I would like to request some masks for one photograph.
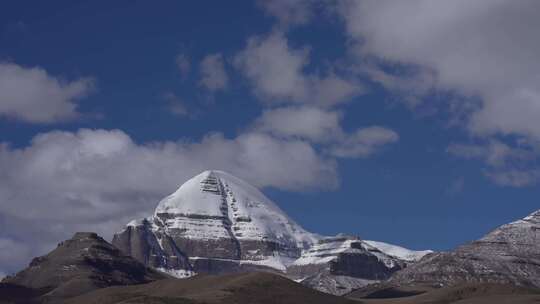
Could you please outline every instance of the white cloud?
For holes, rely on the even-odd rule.
[[[213,55],[208,55],[201,61],[200,68],[201,78],[199,84],[211,91],[222,90],[226,88],[228,84],[228,77],[225,68],[223,60],[223,56],[220,54],[211,54]]]
[[[338,2],[339,12],[345,21],[346,31],[353,42],[350,51],[360,64],[354,68],[399,95],[411,105],[430,104],[448,109],[451,124],[457,122],[476,139],[484,142],[479,145],[465,146],[453,145],[448,151],[465,157],[483,160],[487,166],[484,174],[500,185],[522,186],[535,184],[539,178],[537,166],[531,159],[540,155],[540,149],[523,149],[522,142],[532,145],[540,139],[540,40],[538,36],[540,2],[532,0],[513,1],[495,0],[469,1],[465,0],[447,1],[416,0],[395,2],[366,0]],[[430,98],[434,92],[448,93],[458,98],[446,98],[448,104],[438,104],[441,100]],[[519,144],[511,139],[520,138]]]
[[[182,78],[185,79],[187,78],[191,70],[191,62],[189,58],[186,54],[178,54],[175,59],[175,62]]]
[[[89,78],[83,78],[69,82],[50,75],[43,69],[38,67],[30,68],[23,67],[12,63],[0,63],[0,116],[11,118],[33,123],[50,123],[72,119],[78,117],[76,101],[87,96],[93,88],[93,80]]]
[[[416,65],[422,73],[428,72],[433,75],[432,84],[434,88],[454,91],[464,96],[481,98],[482,106],[472,114],[468,128],[478,134],[518,134],[540,138],[540,53],[540,41],[536,30],[540,25],[538,14],[540,2],[532,0],[513,1],[491,0],[469,1],[465,0],[449,1],[418,0],[398,2],[376,1],[342,1],[342,13],[346,21],[347,33],[361,44],[359,56],[371,55],[388,62],[409,65]]]
[[[540,169],[535,168],[535,161],[537,158],[538,152],[534,146],[521,146],[513,147],[498,140],[492,139],[486,142],[470,144],[451,144],[447,150],[451,155],[467,159],[478,159],[482,161],[487,165],[484,171],[485,176],[497,184],[504,186],[510,186],[519,187],[535,185],[540,179]]]
[[[341,126],[341,122],[342,116],[341,112],[318,108],[305,106],[296,107],[290,106],[265,111],[260,118],[255,121],[254,128],[258,131],[263,132],[267,132],[276,136],[287,138],[300,139],[323,145],[323,148],[331,155],[335,157],[368,157],[387,145],[398,141],[399,137],[395,131],[379,126],[372,126],[358,129],[350,134],[344,131]]]
[[[57,131],[37,135],[25,148],[12,148],[6,144],[0,145],[0,226],[2,233],[1,246],[8,246],[11,250],[4,250],[0,246],[0,269],[12,271],[28,262],[31,257],[51,249],[57,241],[70,237],[75,231],[84,230],[95,231],[107,237],[120,228],[129,220],[149,214],[160,199],[173,191],[187,179],[207,169],[221,169],[243,178],[260,187],[273,187],[290,190],[303,190],[315,188],[335,188],[338,183],[336,163],[319,155],[310,144],[299,140],[286,140],[255,132],[245,133],[231,140],[218,133],[208,135],[198,142],[157,142],[145,144],[137,144],[124,132],[117,130],[90,130],[84,129],[74,133]],[[24,240],[24,244],[30,244],[29,249],[14,247],[17,239]]]
[[[366,157],[370,156],[384,147],[389,144],[397,142],[399,138],[398,134],[394,131],[389,129],[377,126],[372,126],[370,127],[362,128],[351,134],[346,136],[343,141],[336,143],[330,150],[331,154],[337,157]]]
[[[148,196],[160,197],[175,189],[179,184],[196,174],[210,168],[222,169],[249,180],[257,186],[299,190],[314,187],[334,187],[337,181],[334,164],[319,157],[309,145],[301,141],[281,140],[261,133],[246,133],[230,140],[218,133],[208,135],[199,142],[159,142],[142,145],[135,144],[128,135],[118,130],[91,130],[83,129],[76,133],[56,131],[37,135],[28,147],[21,149],[12,149],[6,145],[0,146],[0,164],[3,182],[0,188],[3,202],[21,202],[2,204],[1,211],[21,217],[57,217],[59,209],[78,217],[97,219],[110,217],[116,212],[124,212],[127,206],[138,208],[138,204],[146,204]],[[88,213],[85,207],[95,209],[97,213]],[[121,200],[125,195],[129,195],[129,203]],[[139,202],[132,197],[144,194]],[[47,200],[48,204],[35,203]],[[59,208],[50,208],[52,203]],[[120,205],[114,205],[118,198]]]
[[[303,71],[309,61],[309,48],[291,49],[287,40],[281,32],[274,32],[268,36],[264,37],[253,37],[249,39],[246,48],[235,56],[234,61],[235,66],[241,71],[252,84],[254,93],[260,98],[269,103],[276,103],[291,102],[308,103],[329,106],[345,102],[364,91],[362,86],[355,81],[340,77],[330,70],[322,77],[316,74],[308,74]]]
[[[315,142],[327,142],[332,141],[343,136],[343,132],[340,126],[340,122],[342,114],[337,111],[327,111],[319,108],[305,107],[286,107],[269,110],[264,111],[260,118],[255,121],[255,128],[260,131],[270,133],[277,136],[288,137],[294,137],[302,139],[306,139]]]

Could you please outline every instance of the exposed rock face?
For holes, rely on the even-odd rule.
[[[53,299],[73,296],[99,288],[116,285],[124,285],[144,283],[163,278],[166,276],[147,267],[141,263],[126,255],[94,233],[79,233],[75,234],[73,238],[60,243],[56,249],[46,255],[33,259],[28,267],[12,277],[5,278],[2,282],[20,285],[30,288],[46,291],[45,297]]]
[[[260,270],[279,272],[313,287],[315,278],[323,278],[328,284],[315,287],[323,291],[340,294],[373,281],[386,279],[394,272],[404,267],[409,258],[383,253],[388,250],[411,255],[415,257],[423,254],[380,242],[383,250],[357,238],[340,236],[332,238],[324,238],[306,231],[292,220],[261,192],[244,181],[221,171],[205,171],[185,183],[175,192],[161,201],[152,216],[144,219],[130,222],[124,230],[114,236],[113,244],[143,263],[178,277],[185,277],[195,273],[210,273],[214,274]]]
[[[179,277],[189,276],[193,274],[193,270],[187,256],[177,246],[170,236],[159,231],[152,231],[153,224],[145,219],[136,225],[131,225],[126,227],[123,233],[114,236],[113,244],[144,264],[157,269],[164,270],[169,270]]]
[[[356,237],[344,236],[336,236],[322,239],[308,250],[286,270],[288,275],[306,285],[324,292],[340,295],[368,284],[389,278],[394,272],[405,267],[406,263],[398,258],[388,255]]]
[[[460,247],[451,252],[431,254],[425,257],[421,261],[410,267],[395,274],[391,279],[392,283],[402,285],[417,282],[439,285],[455,285],[466,282],[486,282],[509,283],[526,286],[540,287],[540,210],[522,219],[499,227],[479,240]]]

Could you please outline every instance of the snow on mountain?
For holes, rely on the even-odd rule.
[[[159,202],[153,214],[146,218],[129,222],[123,231],[115,235],[113,244],[147,265],[180,277],[186,277],[196,273],[219,273],[258,270],[262,269],[282,272],[294,279],[310,279],[305,281],[309,285],[321,279],[325,286],[318,284],[316,288],[325,291],[341,287],[341,292],[357,287],[372,281],[384,279],[410,262],[417,259],[422,253],[383,243],[366,242],[357,238],[340,235],[333,237],[323,237],[306,231],[285,214],[278,206],[257,189],[246,182],[223,171],[208,170],[192,178],[179,187],[176,191]]]
[[[318,236],[306,231],[292,220],[274,203],[257,189],[246,182],[223,171],[212,170],[203,172],[184,183],[177,191],[160,201],[152,215],[146,219],[131,221],[121,233],[114,236],[113,243],[131,255],[141,257],[148,265],[158,268],[173,269],[172,273],[185,273],[191,271],[184,263],[170,258],[176,256],[187,256],[193,269],[199,272],[224,272],[240,269],[246,270],[264,267],[283,271],[300,256],[302,251],[317,242]]]
[[[317,238],[312,234],[307,232],[287,216],[280,208],[257,189],[245,182],[225,172],[213,170],[201,173],[185,183],[175,192],[161,201],[155,211],[155,216],[159,217],[161,213],[170,215],[164,220],[165,227],[169,229],[181,229],[185,231],[185,235],[191,238],[210,239],[215,239],[232,237],[245,240],[260,240],[271,241],[304,248],[314,243]],[[218,224],[201,226],[199,221],[201,217],[208,221],[220,221],[224,218],[228,220],[231,226]],[[191,215],[197,215],[193,220],[186,220]]]
[[[333,237],[329,237],[319,240],[319,242],[304,252],[301,257],[294,262],[293,265],[303,265],[327,263],[334,260],[338,259],[340,254],[347,254],[351,255],[356,254],[363,254],[368,253],[374,256],[388,268],[392,268],[396,266],[396,260],[401,258],[395,255],[389,254],[379,249],[378,247],[371,245],[371,241],[365,241],[355,237],[340,235]],[[389,247],[394,245],[382,243]]]
[[[387,255],[409,262],[415,262],[419,260],[424,256],[434,251],[430,250],[416,251],[399,246],[377,241],[365,240],[364,242],[373,247],[376,248]]]
[[[287,269],[288,276],[308,286],[321,291],[341,295],[371,283],[389,278],[392,274],[406,266],[406,262],[383,252],[357,237],[342,235],[332,237],[324,237],[311,247],[303,252],[301,256]]]

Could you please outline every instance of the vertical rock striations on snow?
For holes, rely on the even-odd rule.
[[[160,201],[152,217],[130,222],[124,230],[114,236],[113,244],[145,264],[179,277],[185,277],[195,273],[219,273],[255,270],[265,270],[283,273],[305,284],[330,293],[340,294],[373,281],[388,278],[390,274],[404,267],[407,261],[400,257],[385,253],[392,245],[380,249],[357,238],[340,236],[332,238],[324,238],[306,231],[292,220],[269,199],[257,189],[244,181],[222,171],[205,171],[186,182],[176,192]]]
[[[193,270],[185,253],[180,250],[170,236],[158,230],[154,229],[154,225],[147,219],[130,222],[121,234],[115,235],[113,241],[114,245],[144,264],[149,266],[171,274],[177,277],[188,277],[193,274]]]
[[[316,236],[304,230],[287,216],[272,202],[254,187],[231,175],[221,171],[205,171],[186,182],[175,192],[161,201],[158,205],[153,216],[143,220],[131,222],[126,229],[114,237],[113,244],[150,266],[174,270],[194,270],[198,272],[219,273],[265,267],[274,269],[285,270],[287,264],[299,257],[302,251],[312,245],[317,240]],[[190,267],[181,262],[171,261],[170,256],[179,256],[179,254],[189,257]]]

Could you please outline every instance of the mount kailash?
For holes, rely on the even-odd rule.
[[[417,261],[432,251],[414,251],[380,242],[362,240],[356,237],[342,235],[326,237],[308,232],[292,220],[274,203],[261,192],[246,182],[225,172],[213,170],[201,173],[184,183],[177,191],[160,201],[152,216],[131,222],[112,239],[114,245],[144,264],[180,278],[199,273],[209,273],[213,274],[259,270],[278,272],[315,289],[339,295],[374,282],[387,279],[394,273]]]

